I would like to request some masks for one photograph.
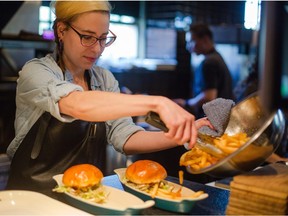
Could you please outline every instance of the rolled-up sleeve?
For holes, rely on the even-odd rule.
[[[126,142],[129,138],[132,135],[138,131],[143,131],[144,129],[142,127],[135,125],[131,117],[123,117],[125,118],[121,118],[114,120],[106,121],[107,137],[108,142],[114,146],[115,150],[124,154],[125,154],[123,148]],[[101,83],[101,90],[103,91],[116,92],[120,92],[118,81],[115,78],[111,72],[105,69],[97,67],[97,73],[94,73],[94,77],[95,77],[97,81],[96,83]]]
[[[112,144],[116,150],[124,154],[125,153],[123,149],[124,145],[131,135],[132,135],[138,131],[142,131],[144,130],[142,127],[135,125],[131,118],[129,117],[125,118],[121,118],[113,121],[110,121],[106,122],[108,127],[108,142]]]

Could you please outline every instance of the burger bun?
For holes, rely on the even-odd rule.
[[[162,165],[157,162],[150,160],[138,160],[127,167],[125,175],[128,180],[136,184],[144,184],[155,183],[159,182],[167,177],[167,173],[165,169]]]
[[[72,166],[65,171],[63,175],[62,181],[65,186],[76,188],[85,188],[94,186],[99,185],[103,177],[103,174],[100,169],[99,170],[96,166],[89,164],[78,164],[80,165],[76,165]]]

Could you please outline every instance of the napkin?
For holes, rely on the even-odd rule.
[[[199,129],[199,133],[206,134],[212,136],[218,137],[223,135],[227,126],[229,122],[232,107],[236,104],[233,100],[221,98],[217,98],[213,100],[204,104],[203,105],[202,107],[205,114],[208,118],[212,125],[214,126],[215,130],[214,130],[207,126],[204,126]]]

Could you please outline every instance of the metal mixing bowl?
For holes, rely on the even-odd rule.
[[[189,167],[187,167],[187,171],[193,174],[205,173],[215,177],[228,177],[250,171],[262,164],[279,146],[283,138],[285,131],[285,118],[282,111],[278,110],[273,113],[267,114],[261,105],[261,102],[258,93],[254,93],[233,107],[228,125],[225,131],[229,136],[241,132],[245,132],[250,138],[247,142],[236,151],[219,161],[215,164],[205,168],[196,171]]]

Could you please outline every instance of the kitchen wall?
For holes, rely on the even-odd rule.
[[[25,30],[25,31],[37,33],[38,31],[38,26],[39,8],[41,4],[41,1],[25,1],[16,12],[14,15],[5,26],[2,30],[2,34],[15,34],[15,35],[19,34],[21,30]]]
[[[39,8],[42,2],[38,1],[24,1],[21,5],[16,12],[11,18],[5,25],[2,30],[2,35],[19,35],[21,31],[38,34],[38,26]],[[4,49],[1,51],[10,56],[10,60],[12,61],[16,68],[21,68],[24,63],[35,56],[35,49]],[[10,71],[5,64],[1,64],[1,72],[3,76],[9,75]],[[16,7],[16,2],[15,5]],[[18,74],[13,74],[16,75]]]

